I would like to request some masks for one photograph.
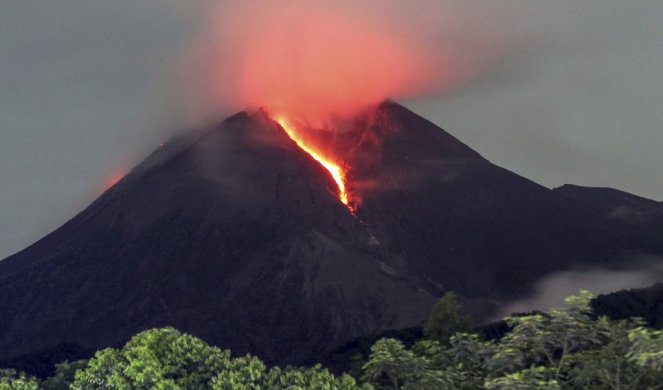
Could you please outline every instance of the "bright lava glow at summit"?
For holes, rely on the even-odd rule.
[[[297,145],[325,168],[330,174],[336,183],[338,188],[338,196],[342,203],[347,206],[350,211],[354,214],[354,210],[349,201],[348,193],[346,187],[346,175],[342,166],[316,151],[311,147],[305,144],[304,140],[298,136],[293,125],[288,120],[285,116],[281,115],[276,117],[276,122],[283,128],[286,133]]]

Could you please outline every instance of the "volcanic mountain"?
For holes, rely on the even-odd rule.
[[[28,248],[0,262],[0,360],[13,359],[66,344],[88,349],[117,345],[144,328],[171,325],[239,354],[251,352],[271,363],[308,363],[352,338],[388,330],[422,325],[437,297],[451,289],[461,296],[467,310],[481,321],[500,303],[527,294],[535,281],[547,273],[581,264],[619,267],[628,265],[626,253],[663,253],[663,240],[652,234],[638,240],[634,225],[605,216],[625,197],[592,203],[592,191],[550,190],[493,164],[446,132],[394,102],[385,102],[338,132],[309,129],[347,168],[346,176],[353,212],[339,200],[338,187],[329,171],[298,146],[266,112],[238,113],[208,131],[192,132],[166,143],[69,222]]]

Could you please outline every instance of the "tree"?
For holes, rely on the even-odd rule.
[[[265,388],[267,380],[267,373],[265,364],[260,359],[248,355],[232,360],[230,365],[219,373],[212,381],[212,389],[217,390],[259,390]]]
[[[73,385],[78,389],[110,389],[143,388],[171,389],[182,388],[193,389],[210,387],[212,378],[230,364],[230,353],[211,346],[199,339],[189,335],[183,334],[172,328],[150,329],[136,335],[120,350],[109,348],[97,352],[85,369],[76,373]]]
[[[435,304],[432,310],[427,323],[424,329],[424,334],[426,338],[438,341],[445,345],[453,335],[458,332],[465,332],[470,330],[472,326],[472,322],[469,316],[462,315],[458,312],[460,308],[457,302],[455,294],[450,291],[443,295],[441,299]]]
[[[76,372],[74,381],[71,387],[82,390],[87,390],[98,389],[102,390],[107,389],[124,389],[129,388],[131,384],[130,380],[124,373],[127,363],[118,350],[110,348],[107,348],[96,352],[94,357],[89,361],[87,366],[84,370],[80,370]]]
[[[42,388],[49,390],[72,389],[153,389],[278,390],[472,390],[482,388],[495,390],[518,389],[556,390],[561,389],[608,389],[612,390],[663,389],[663,332],[645,327],[641,318],[615,321],[602,317],[596,318],[589,305],[592,295],[582,290],[578,295],[568,297],[563,307],[552,309],[548,312],[506,318],[511,330],[498,341],[484,341],[477,334],[457,333],[449,337],[439,336],[449,331],[454,316],[440,316],[440,321],[431,320],[430,334],[437,338],[420,340],[409,349],[399,340],[384,338],[373,344],[370,355],[362,368],[363,386],[348,374],[337,376],[318,365],[310,368],[274,367],[269,370],[259,358],[249,355],[231,359],[230,352],[208,345],[204,341],[171,328],[153,329],[137,334],[121,349],[108,348],[98,351],[90,361],[65,362],[58,365],[54,376],[42,382]],[[31,390],[39,388],[36,380],[13,370],[0,370],[0,390]],[[438,312],[456,312],[455,298],[451,295],[444,298]]]
[[[491,390],[558,390],[561,388],[557,379],[550,379],[551,376],[550,369],[545,367],[530,367],[530,368],[507,374],[497,378],[486,380],[485,388]]]
[[[220,350],[191,335],[183,334],[172,328],[150,329],[136,335],[120,350],[109,348],[97,352],[84,369],[77,371],[71,389],[193,389],[244,390],[288,389],[350,390],[369,389],[358,386],[355,380],[348,375],[335,376],[319,366],[308,368],[291,368],[281,369],[277,367],[267,371],[264,363],[259,359],[250,355],[232,359],[229,351]]]
[[[383,384],[384,376],[388,381],[389,385],[395,390],[399,390],[402,384],[407,381],[412,382],[419,377],[426,368],[427,362],[425,358],[416,355],[411,351],[407,350],[403,344],[398,340],[384,338],[377,341],[371,348],[371,352],[368,361],[363,367],[363,380],[374,385],[378,388]]]
[[[392,388],[413,389],[537,389],[544,390],[569,389],[663,389],[663,332],[644,327],[642,320],[612,321],[604,317],[596,318],[589,305],[592,295],[585,290],[576,295],[567,298],[563,307],[550,309],[549,312],[506,318],[511,329],[499,342],[484,341],[474,334],[457,333],[445,344],[430,339],[420,340],[410,351],[398,345],[384,346],[370,357],[369,364],[373,364],[373,374],[366,377],[378,385],[383,385],[378,379],[391,379]],[[394,362],[416,361],[421,358],[424,363],[415,370],[409,369],[407,364],[395,364]]]
[[[0,369],[0,390],[38,390],[38,383],[36,379],[28,376],[23,373],[18,373],[12,369]]]
[[[275,367],[267,371],[265,365],[260,359],[249,355],[232,360],[228,368],[223,370],[213,379],[212,390],[265,390],[269,389],[280,390],[312,389],[329,390],[370,390],[370,388],[358,386],[355,379],[346,374],[336,377],[327,370],[322,368],[318,365],[311,368],[300,368],[288,367],[284,369]]]
[[[648,367],[658,371],[663,371],[663,331],[659,330],[655,330],[641,326],[630,330],[628,334],[628,338],[631,344],[627,355],[629,359],[637,364],[641,367]]]
[[[371,385],[360,386],[356,383],[355,379],[346,374],[336,377],[327,370],[322,368],[319,364],[311,368],[303,368],[287,367],[284,369],[277,367],[272,368],[267,375],[267,385],[261,389],[289,390],[372,390]]]
[[[663,382],[663,373],[649,367],[639,366],[628,356],[633,347],[628,337],[630,331],[643,323],[640,319],[634,319],[615,321],[609,321],[605,318],[601,318],[597,321],[604,321],[608,329],[608,341],[599,348],[586,349],[570,356],[567,363],[566,382],[574,388],[591,389],[601,389],[620,390],[645,388],[652,389]]]
[[[525,316],[507,317],[506,322],[513,328],[500,342],[495,354],[489,363],[490,368],[496,373],[507,374],[515,373],[533,366],[541,366],[551,369],[545,371],[551,375],[550,379],[559,381],[566,362],[570,355],[580,350],[598,347],[607,341],[609,333],[607,327],[607,320],[594,321],[589,304],[593,294],[583,290],[579,294],[566,298],[564,307],[551,309],[548,314],[536,314]]]
[[[445,372],[445,376],[451,384],[450,389],[467,390],[481,388],[488,373],[486,369],[486,363],[495,354],[495,347],[494,343],[481,340],[478,335],[466,333],[458,333],[451,337],[448,347],[437,353],[430,355],[431,367]]]
[[[73,382],[77,370],[84,369],[87,365],[87,360],[80,360],[72,362],[67,361],[56,364],[56,369],[54,375],[48,378],[42,382],[40,387],[45,390],[65,390],[69,389],[69,385]]]

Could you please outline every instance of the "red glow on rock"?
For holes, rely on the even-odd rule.
[[[105,191],[109,189],[119,182],[125,175],[125,170],[123,169],[116,169],[116,170],[112,172],[109,176],[106,177],[103,184],[102,191]]]
[[[302,137],[298,133],[296,126],[284,115],[277,115],[275,119],[278,124],[283,128],[286,133],[298,146],[326,169],[336,183],[338,190],[338,196],[340,201],[353,213],[355,211],[351,203],[347,189],[346,182],[347,175],[345,167],[333,158],[320,151],[312,144],[308,142]]]
[[[314,133],[321,129],[342,133],[349,121],[385,100],[446,93],[470,79],[490,63],[503,46],[498,34],[490,34],[482,26],[485,19],[462,16],[464,7],[457,7],[430,0],[421,8],[409,2],[390,1],[378,2],[286,0],[280,1],[257,0],[248,2],[231,1],[215,2],[207,11],[208,19],[201,32],[183,54],[183,78],[179,95],[183,95],[192,121],[202,122],[241,110],[252,111],[260,108],[277,115],[277,119],[296,144],[329,171],[338,186],[339,199],[352,211],[361,200],[355,181],[348,186],[348,167],[343,165],[335,149],[326,144],[328,138]]]

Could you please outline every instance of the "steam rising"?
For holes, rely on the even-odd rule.
[[[347,116],[387,98],[400,98],[448,91],[474,76],[488,63],[494,59],[504,43],[499,34],[492,34],[490,26],[483,25],[465,13],[462,7],[448,5],[441,7],[439,2],[424,1],[404,2],[388,1],[359,4],[349,1],[315,2],[291,1],[225,2],[210,7],[208,21],[186,54],[187,84],[190,88],[192,114],[198,119],[242,109],[263,107],[275,115],[284,114],[314,123],[340,116]]]

